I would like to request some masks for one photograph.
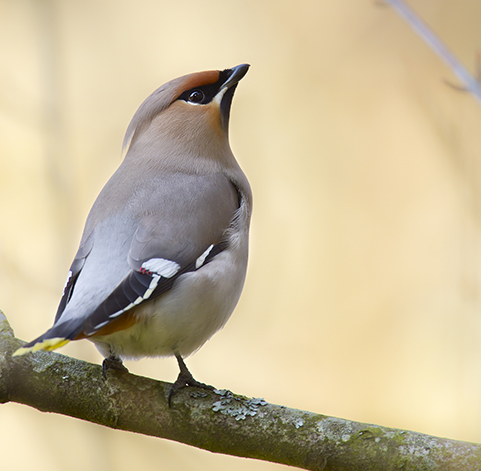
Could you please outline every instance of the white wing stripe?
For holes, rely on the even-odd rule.
[[[103,322],[102,322],[98,324],[94,327],[94,331],[99,329],[103,327],[109,323],[109,321],[105,321]]]
[[[195,268],[197,269],[201,267],[204,264],[205,260],[214,246],[215,245],[210,245],[206,251],[200,256],[197,259],[195,263]]]
[[[141,267],[145,270],[149,271],[166,278],[170,278],[176,274],[180,270],[180,265],[173,261],[160,258],[153,258],[143,263]]]

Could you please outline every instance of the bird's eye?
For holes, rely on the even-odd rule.
[[[195,103],[199,103],[203,101],[205,97],[204,93],[200,90],[194,90],[189,96],[188,100],[191,102]]]

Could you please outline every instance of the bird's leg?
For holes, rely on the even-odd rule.
[[[187,386],[201,388],[207,390],[214,390],[214,387],[197,381],[193,377],[182,358],[179,354],[174,354],[179,364],[180,372],[177,379],[173,385],[169,393],[168,399],[169,407],[171,407],[171,400],[174,395],[180,390]]]
[[[103,360],[102,367],[102,374],[105,380],[107,380],[107,371],[110,369],[121,371],[128,372],[128,369],[124,366],[122,361],[121,358],[111,353],[108,357]]]

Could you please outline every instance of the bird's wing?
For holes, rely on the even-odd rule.
[[[89,316],[83,324],[83,331],[78,338],[88,337],[98,335],[104,335],[129,326],[131,320],[126,316],[132,308],[144,302],[152,300],[170,290],[178,278],[183,274],[197,270],[213,259],[218,254],[226,248],[228,244],[225,239],[220,239],[215,243],[203,248],[203,252],[198,251],[199,255],[192,260],[181,264],[174,260],[170,260],[159,256],[146,259],[142,262],[139,269],[132,269],[117,287],[111,293]],[[114,322],[118,319],[124,322],[117,322],[114,327]]]
[[[100,258],[106,250],[96,250],[96,229],[86,240],[79,250],[71,268],[54,326],[44,334],[20,349],[18,354],[41,349],[52,350],[62,346],[70,340],[111,333],[129,327],[135,321],[131,311],[135,306],[159,296],[170,290],[178,277],[185,273],[199,269],[227,247],[225,232],[234,218],[239,205],[239,195],[236,187],[222,174],[197,179],[187,200],[171,200],[167,210],[155,210],[162,207],[157,197],[150,200],[149,208],[143,208],[144,216],[138,223],[130,243],[127,272],[116,286],[102,297],[88,313],[76,315],[72,308],[84,303],[80,296],[84,296],[86,284],[84,270],[96,271],[96,267],[106,267]],[[75,296],[79,290],[83,294]],[[107,270],[105,276],[110,276]]]

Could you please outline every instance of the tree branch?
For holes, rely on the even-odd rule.
[[[456,57],[440,39],[415,12],[402,0],[385,0],[396,12],[402,18],[408,23],[411,27],[423,40],[452,70],[457,77],[464,85],[463,89],[473,94],[481,105],[481,88],[480,77],[473,77]]]
[[[56,353],[38,352],[27,356],[11,358],[12,353],[23,343],[14,334],[4,315],[0,311],[0,403],[11,401],[28,405],[44,412],[53,412],[78,418],[109,427],[173,440],[215,452],[270,461],[312,470],[348,470],[425,469],[453,469],[467,471],[479,469],[481,465],[481,445],[439,438],[418,433],[350,421],[266,403],[261,399],[250,399],[225,391],[213,392],[187,388],[178,393],[173,399],[172,409],[168,407],[167,397],[171,384],[120,372],[109,372],[108,381],[103,381],[101,367]]]

